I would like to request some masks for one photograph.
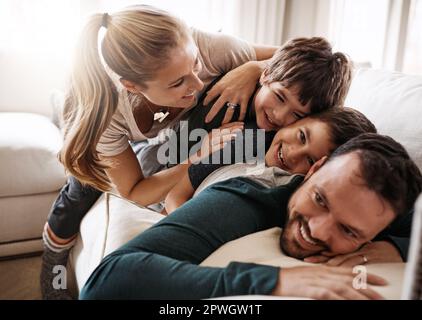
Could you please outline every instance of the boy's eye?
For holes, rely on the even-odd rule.
[[[280,102],[284,103],[284,98],[280,95],[276,93],[276,96]]]
[[[315,162],[312,158],[308,157],[308,162],[311,167]]]
[[[298,113],[294,112],[293,115],[296,119],[296,120],[300,120],[300,119],[304,118],[304,116]]]
[[[306,142],[306,137],[303,131],[301,129],[300,131],[300,139],[302,144],[305,144]]]
[[[314,198],[315,198],[316,203],[322,207],[324,207],[325,209],[326,206],[322,198],[318,192],[315,192]]]

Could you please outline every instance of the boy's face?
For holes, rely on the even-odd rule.
[[[254,100],[254,105],[256,117],[256,120],[258,127],[267,131],[277,130],[293,123],[311,113],[309,101],[305,106],[299,100],[299,86],[293,86],[289,88],[284,87],[280,82],[276,82],[268,83],[263,80],[265,76],[261,77],[262,86],[257,93]]]
[[[304,118],[287,127],[279,130],[275,136],[270,147],[265,156],[265,162],[267,166],[275,166],[292,173],[299,173],[306,174],[312,165],[317,161],[323,157],[330,154],[335,147],[331,141],[329,133],[329,127],[324,123],[317,119],[309,118]]]

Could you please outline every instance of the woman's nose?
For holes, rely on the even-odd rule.
[[[203,89],[204,85],[204,84],[200,78],[199,78],[197,74],[193,73],[192,77],[191,88],[197,91],[201,91]]]

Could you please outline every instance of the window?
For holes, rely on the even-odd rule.
[[[411,3],[410,10],[408,29],[407,38],[405,49],[404,59],[403,66],[403,72],[411,74],[422,74],[422,32],[421,34],[422,26],[422,1],[413,0]]]

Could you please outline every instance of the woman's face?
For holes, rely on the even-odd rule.
[[[144,86],[134,85],[135,91],[131,90],[130,91],[144,96],[151,102],[156,105],[180,108],[186,108],[192,106],[196,101],[197,93],[205,86],[198,76],[202,66],[199,56],[198,49],[191,38],[185,44],[180,47],[170,50],[170,60],[166,62],[157,72],[155,77],[151,81],[147,81]]]
[[[310,103],[303,105],[299,100],[299,89],[296,85],[289,88],[283,86],[280,82],[264,83],[257,93],[254,99],[254,105],[256,117],[256,120],[258,127],[267,131],[277,130],[291,124],[304,117],[310,113]]]
[[[324,156],[329,155],[335,147],[331,141],[329,133],[329,127],[324,123],[317,119],[308,118],[304,118],[287,127],[279,130],[275,136],[270,147],[265,156],[265,161],[267,166],[275,166],[292,173],[297,173],[306,174],[313,164]]]

